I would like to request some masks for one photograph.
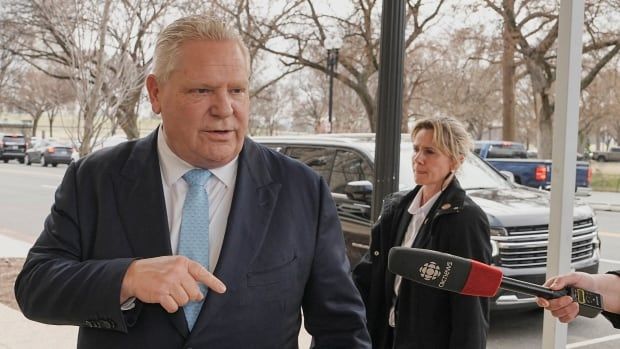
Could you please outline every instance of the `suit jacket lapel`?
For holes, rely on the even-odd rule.
[[[118,200],[119,214],[128,236],[135,257],[148,258],[171,254],[166,210],[156,145],[157,130],[144,139],[138,140],[122,170],[116,194]]]
[[[118,200],[119,215],[124,227],[130,244],[135,257],[146,258],[171,255],[170,236],[168,227],[167,216],[157,149],[157,130],[143,139],[138,140],[123,168],[116,192]],[[170,314],[170,318],[177,329],[183,336],[187,336],[189,332],[183,311],[179,309],[176,313]]]
[[[191,334],[198,333],[214,320],[218,312],[234,292],[241,288],[247,274],[250,264],[259,250],[266,235],[281,185],[273,182],[262,153],[258,145],[246,137],[243,149],[239,156],[239,161],[234,195],[227,223],[226,231],[221,252],[214,273],[227,287],[227,292],[221,295],[214,292],[209,292],[205,300],[202,311]]]

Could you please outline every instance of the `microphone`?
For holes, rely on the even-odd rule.
[[[503,276],[502,269],[473,260],[445,253],[424,249],[401,247],[392,247],[389,253],[388,260],[388,271],[420,284],[448,291],[471,296],[494,297],[500,288],[516,292],[548,299],[553,299],[568,295],[580,304],[580,315],[594,317],[601,311],[602,303],[600,295],[595,293],[576,288],[568,288],[561,290],[554,290],[531,283]]]

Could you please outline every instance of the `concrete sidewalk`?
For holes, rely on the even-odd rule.
[[[18,311],[3,304],[0,304],[0,348],[5,349],[56,348],[75,348],[77,341],[77,334],[78,328],[73,326],[54,326],[38,323],[27,319]],[[25,242],[4,235],[0,233],[0,257],[11,258],[25,258],[32,244]]]

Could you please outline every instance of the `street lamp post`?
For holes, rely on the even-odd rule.
[[[332,48],[327,50],[328,55],[327,56],[327,67],[329,74],[329,94],[328,115],[329,129],[329,133],[332,133],[333,127],[332,121],[333,89],[333,80],[335,71],[337,67],[339,50],[338,48]]]

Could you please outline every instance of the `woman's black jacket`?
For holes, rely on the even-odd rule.
[[[461,295],[420,285],[403,278],[397,303],[397,319],[394,348],[485,348],[489,317],[489,300],[485,298]],[[388,316],[394,297],[394,275],[387,270],[388,254],[391,247],[400,245],[412,216],[408,212],[408,208],[421,186],[407,193],[395,193],[385,198],[380,218],[371,231],[371,244],[368,252],[354,270],[353,276],[366,305],[368,324],[374,349],[392,349],[392,344]],[[455,178],[441,194],[431,209],[416,236],[412,247],[429,249],[477,260],[487,264],[491,262],[491,250],[488,221],[486,215],[465,193]]]

